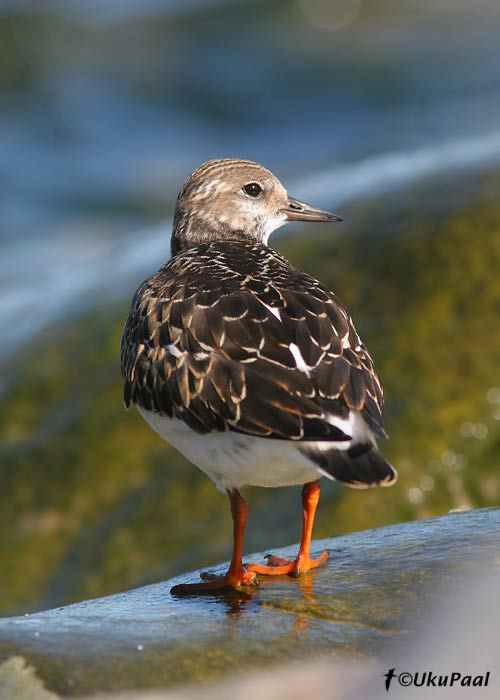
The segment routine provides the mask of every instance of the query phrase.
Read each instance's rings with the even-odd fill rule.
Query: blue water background
[[[0,1],[0,229],[0,326],[3,330],[0,358],[25,345],[57,319],[71,317],[90,306],[128,295],[138,281],[168,257],[169,222],[179,185],[200,162],[213,157],[239,156],[263,162],[281,178],[293,195],[342,212],[353,210],[359,198],[392,191],[416,179],[436,174],[449,180],[461,170],[500,160],[500,4],[487,0],[477,2],[360,0],[261,1],[59,0],[46,1]]]

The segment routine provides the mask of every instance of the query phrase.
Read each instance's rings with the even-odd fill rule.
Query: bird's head
[[[341,221],[339,216],[310,206],[290,197],[280,181],[267,169],[254,162],[236,159],[222,159],[209,161],[200,166],[186,181],[179,194],[176,206],[172,239],[172,254],[205,242],[216,240],[234,239],[255,240],[266,245],[271,232],[290,221]]]

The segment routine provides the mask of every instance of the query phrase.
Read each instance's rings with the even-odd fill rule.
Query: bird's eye
[[[262,192],[262,188],[259,184],[255,182],[253,182],[246,184],[243,188],[244,192],[251,197],[255,198],[259,197]]]

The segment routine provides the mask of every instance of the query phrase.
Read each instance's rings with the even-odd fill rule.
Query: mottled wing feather
[[[221,279],[204,277],[188,255],[179,275],[179,261],[172,261],[140,287],[135,296],[122,339],[122,371],[125,381],[125,402],[181,419],[198,433],[231,430],[261,436],[299,440],[347,440],[347,436],[336,426],[326,420],[328,414],[346,416],[350,408],[360,411],[376,435],[383,434],[381,414],[383,399],[381,387],[371,359],[360,340],[344,307],[337,297],[312,278],[294,270],[275,251],[270,251],[269,265],[276,265],[266,280],[262,274],[249,275],[238,265],[239,272]],[[306,366],[300,369],[290,348],[291,343],[296,345]],[[223,259],[226,271],[234,272],[227,259],[227,252]]]

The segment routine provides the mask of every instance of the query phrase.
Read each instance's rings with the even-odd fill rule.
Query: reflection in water
[[[297,577],[284,576],[270,577],[261,577],[259,581],[260,587],[270,589],[276,587],[280,595],[276,599],[268,598],[266,602],[266,608],[274,608],[293,616],[294,620],[293,626],[288,630],[289,634],[295,633],[296,635],[301,636],[308,632],[311,624],[314,624],[314,619],[324,617],[324,607],[320,597],[314,593],[314,584],[316,577],[322,576],[329,564],[325,567],[319,567]]]
[[[224,589],[212,591],[183,592],[177,591],[175,586],[171,591],[172,597],[180,599],[193,598],[198,599],[202,599],[208,603],[212,603],[220,605],[224,607],[228,615],[239,614],[245,612],[250,612],[257,609],[260,605],[257,599],[258,586],[249,587],[246,589],[242,588],[236,589]]]

